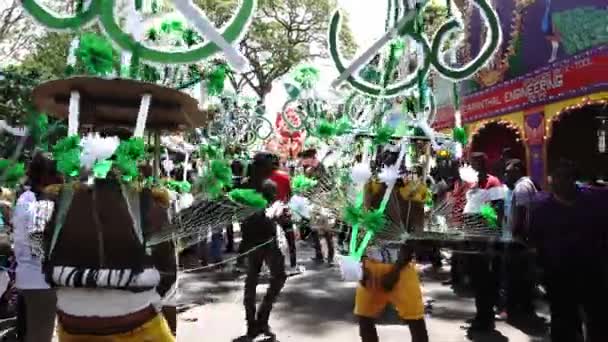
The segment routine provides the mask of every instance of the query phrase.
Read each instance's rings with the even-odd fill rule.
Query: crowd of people
[[[608,271],[605,262],[608,251],[608,213],[605,209],[608,192],[596,184],[577,183],[576,165],[564,160],[552,168],[548,182],[550,191],[542,191],[539,185],[529,177],[523,160],[512,158],[506,148],[502,159],[492,167],[484,153],[471,153],[468,161],[477,174],[477,181],[463,180],[458,173],[458,164],[450,163],[442,166],[448,170],[435,170],[434,175],[443,186],[434,186],[433,197],[452,203],[449,222],[464,227],[480,220],[479,213],[468,213],[465,207],[468,199],[478,191],[484,191],[487,202],[497,211],[500,241],[505,241],[498,250],[481,250],[476,253],[460,253],[454,250],[450,259],[451,279],[443,283],[453,285],[455,289],[467,287],[474,292],[476,313],[467,327],[470,333],[494,331],[496,320],[503,320],[526,331],[544,331],[547,323],[537,312],[536,301],[542,299],[548,302],[551,311],[550,332],[552,341],[604,341],[608,335],[607,320],[601,310],[607,303]],[[269,312],[286,280],[285,262],[296,267],[296,239],[306,240],[309,236],[316,253],[315,262],[333,261],[335,245],[343,243],[348,235],[348,229],[342,230],[334,221],[332,229],[323,229],[309,221],[295,225],[287,210],[284,215],[273,220],[261,214],[240,223],[243,240],[238,253],[244,253],[258,246],[263,245],[238,261],[247,261],[245,288],[245,308],[249,339],[271,332],[268,323]],[[365,253],[363,278],[356,294],[355,316],[359,317],[360,335],[363,342],[379,341],[374,321],[388,303],[393,303],[403,320],[409,324],[413,342],[429,341],[424,319],[424,302],[414,264],[429,252],[407,242],[396,246],[370,246]],[[258,189],[271,201],[289,202],[289,170],[280,170],[277,156],[260,152],[254,158],[243,186]],[[270,271],[270,288],[257,312],[255,308],[255,290],[263,262],[267,264]],[[414,222],[419,215],[399,215],[406,208],[405,201],[395,201],[396,210],[388,210],[389,222],[395,223],[407,216],[409,221],[400,223],[410,228],[422,224]],[[308,151],[299,163],[310,176],[323,172],[323,166],[316,158],[314,151]],[[289,244],[289,257],[286,261],[278,246],[275,225],[282,227]],[[366,203],[368,207],[377,207],[383,192],[371,196],[368,190]],[[442,263],[438,247],[433,249],[430,259],[435,267],[441,267]],[[328,255],[322,255],[321,238],[326,242]],[[227,251],[233,250],[234,242],[228,239]],[[396,161],[396,155],[385,159],[385,164]],[[302,228],[294,235],[294,228],[298,226]],[[222,232],[214,234],[220,239]]]
[[[476,313],[468,328],[471,333],[493,331],[497,320],[505,320],[514,326],[543,328],[547,323],[537,314],[538,287],[544,288],[551,313],[550,334],[553,342],[606,341],[608,320],[602,309],[608,304],[608,268],[605,262],[608,251],[608,231],[607,190],[595,184],[583,184],[577,181],[576,165],[565,160],[553,167],[549,176],[549,191],[544,191],[529,177],[524,163],[519,159],[503,158],[495,168],[490,167],[486,154],[470,153],[469,161],[477,176],[477,180],[463,179],[457,171],[460,164],[440,163],[434,173],[438,186],[433,187],[434,200],[450,202],[450,222],[465,227],[472,221],[479,222],[479,215],[466,209],[475,194],[484,193],[486,203],[496,209],[502,249],[462,254],[455,250],[451,255],[451,280],[445,283],[457,287],[468,287],[474,292]],[[335,249],[345,252],[343,245],[350,233],[343,221],[323,208],[314,209],[308,217],[295,219],[287,204],[292,196],[291,180],[294,170],[285,169],[275,154],[259,151],[248,164],[237,160],[231,164],[235,187],[255,189],[270,203],[283,202],[283,208],[273,215],[260,211],[240,222],[241,241],[237,248],[233,224],[212,233],[211,238],[198,244],[197,252],[202,265],[216,271],[226,253],[238,253],[237,265],[245,270],[244,303],[248,339],[252,340],[261,335],[274,336],[269,324],[270,312],[290,273],[286,266],[299,273],[297,240],[309,241],[315,252],[314,263],[333,265],[337,260]],[[60,322],[57,328],[64,341],[78,341],[80,319],[69,313],[83,309],[66,301],[66,297],[82,303],[75,290],[57,300],[57,280],[45,276],[46,260],[35,237],[43,234],[47,220],[41,219],[40,210],[33,212],[33,204],[45,201],[48,186],[63,183],[54,162],[43,154],[37,154],[28,165],[27,180],[15,193],[2,190],[2,229],[0,236],[2,251],[2,315],[9,316],[14,309],[18,318],[17,334],[22,341],[50,341],[55,331],[56,319]],[[360,335],[363,342],[379,341],[375,321],[389,303],[395,306],[400,316],[409,326],[413,342],[429,341],[425,318],[425,304],[415,263],[429,252],[408,241],[391,244],[372,244],[364,253],[362,278],[356,292],[354,313],[358,318]],[[424,225],[424,210],[419,202],[392,195],[388,205],[387,222],[415,231]],[[307,176],[321,180],[328,174],[314,149],[302,153],[298,166]],[[268,267],[270,285],[260,305],[256,305],[256,290],[264,264]],[[370,183],[366,188],[365,207],[377,208],[386,188],[377,189]],[[396,152],[386,151],[380,160],[381,165],[390,166],[398,160]],[[165,294],[173,280],[165,279],[153,290]],[[435,266],[442,267],[441,254],[434,247],[431,260]],[[110,334],[112,329],[101,322],[92,328]],[[283,231],[287,248],[281,249],[278,231]],[[175,333],[175,321],[167,319]],[[99,295],[107,300],[102,291],[112,291],[99,289]],[[399,194],[402,184],[392,190]],[[152,297],[141,298],[147,304]],[[156,310],[144,318],[156,316]]]

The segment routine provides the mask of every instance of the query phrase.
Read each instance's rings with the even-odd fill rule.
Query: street
[[[359,340],[357,324],[353,315],[355,284],[342,282],[337,267],[315,266],[309,261],[313,254],[311,248],[300,245],[298,260],[307,268],[304,273],[289,277],[279,299],[272,312],[270,324],[277,336],[277,340],[283,342],[344,341],[352,342]],[[237,275],[230,271],[203,272],[180,273],[180,312],[178,320],[178,341],[229,342],[245,333],[244,310],[242,306],[244,275]],[[503,322],[497,322],[497,332],[493,334],[467,337],[466,331],[462,327],[474,313],[474,299],[456,296],[450,288],[423,275],[424,295],[434,301],[426,319],[430,340],[443,342],[480,341],[540,342],[545,340],[541,337],[532,337]],[[408,327],[400,323],[396,314],[392,309],[386,311],[378,323],[379,341],[410,341]],[[258,303],[265,292],[266,284],[258,286]],[[542,315],[546,317],[547,311],[543,310]]]

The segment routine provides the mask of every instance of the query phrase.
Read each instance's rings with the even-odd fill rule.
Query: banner
[[[549,65],[524,76],[508,81],[474,94],[465,97],[462,102],[461,109],[463,121],[465,123],[518,111],[529,108],[559,101],[565,99],[592,93],[604,89],[608,89],[608,45],[587,52],[573,58]],[[440,129],[453,126],[453,108],[439,108],[434,127]]]

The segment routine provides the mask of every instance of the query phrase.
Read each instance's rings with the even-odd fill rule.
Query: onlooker
[[[508,147],[507,147],[502,150],[502,153],[500,159],[495,162],[492,168],[492,170],[497,177],[500,177],[501,181],[505,181],[504,176],[505,178],[505,172],[508,161],[514,158],[512,148]]]
[[[537,249],[540,264],[544,272],[544,278],[551,310],[551,338],[553,342],[567,342],[579,340],[582,331],[581,322],[585,323],[587,335],[586,341],[593,342],[605,341],[608,334],[608,317],[605,313],[605,309],[608,305],[608,277],[605,262],[608,255],[608,242],[606,226],[608,215],[606,208],[607,195],[605,191],[580,188],[576,185],[577,175],[574,163],[562,160],[550,173],[550,193],[541,193],[534,202],[530,215],[530,240]],[[580,316],[581,309],[585,316]]]
[[[506,315],[509,322],[524,322],[536,317],[533,302],[533,296],[535,285],[533,259],[526,251],[517,251],[513,250],[505,255],[505,269],[507,277],[506,286]],[[518,159],[513,159],[507,162],[505,172],[505,181],[509,191],[505,199],[505,211],[503,229],[503,236],[508,239],[512,236],[519,240],[524,240],[527,235],[526,229],[528,224],[530,205],[537,191],[535,184],[527,175],[522,161]]]
[[[472,331],[493,331],[495,328],[495,318],[494,307],[497,303],[498,299],[498,283],[499,279],[497,271],[500,269],[500,258],[482,253],[476,255],[472,255],[469,259],[471,270],[471,279],[475,294],[476,315],[469,328]],[[474,170],[478,172],[478,180],[475,191],[482,191],[486,192],[485,198],[489,199],[490,203],[496,210],[498,214],[498,221],[501,222],[503,209],[503,198],[499,198],[502,190],[502,185],[499,179],[489,173],[487,165],[487,156],[483,153],[476,152],[471,155],[471,165]]]
[[[50,159],[39,153],[34,156],[29,166],[27,173],[29,188],[19,196],[12,219],[12,223],[14,230],[14,248],[17,261],[16,276],[16,285],[23,299],[25,314],[24,320],[25,326],[25,333],[22,339],[26,342],[43,342],[52,340],[55,323],[57,297],[55,292],[46,281],[42,269],[43,256],[33,240],[36,227],[36,203],[46,186],[60,182],[54,164]]]

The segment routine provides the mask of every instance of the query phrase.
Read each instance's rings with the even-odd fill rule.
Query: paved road
[[[355,285],[342,282],[337,269],[324,266],[314,268],[311,263],[303,263],[308,268],[303,274],[290,277],[271,315],[271,324],[280,342],[307,342],[318,341],[347,342],[358,341],[358,330],[352,314]],[[216,272],[214,273],[181,273],[180,278],[180,302],[183,306],[178,321],[178,340],[189,342],[199,341],[220,342],[228,342],[245,333],[244,312],[242,306],[243,276],[236,276],[229,272]],[[447,342],[474,341],[492,342],[496,341],[525,342],[537,342],[544,341],[543,337],[532,337],[505,323],[498,323],[496,334],[466,338],[466,332],[461,328],[465,320],[474,315],[474,307],[472,298],[458,297],[447,287],[436,280],[424,279],[424,291],[426,296],[434,299],[435,303],[427,315],[427,322],[431,341]],[[394,312],[388,310],[379,322],[379,333],[381,341],[409,342],[409,329],[400,323]],[[267,285],[259,285],[258,290],[258,301],[265,290]],[[310,249],[306,249],[302,259],[306,260],[311,256]]]

